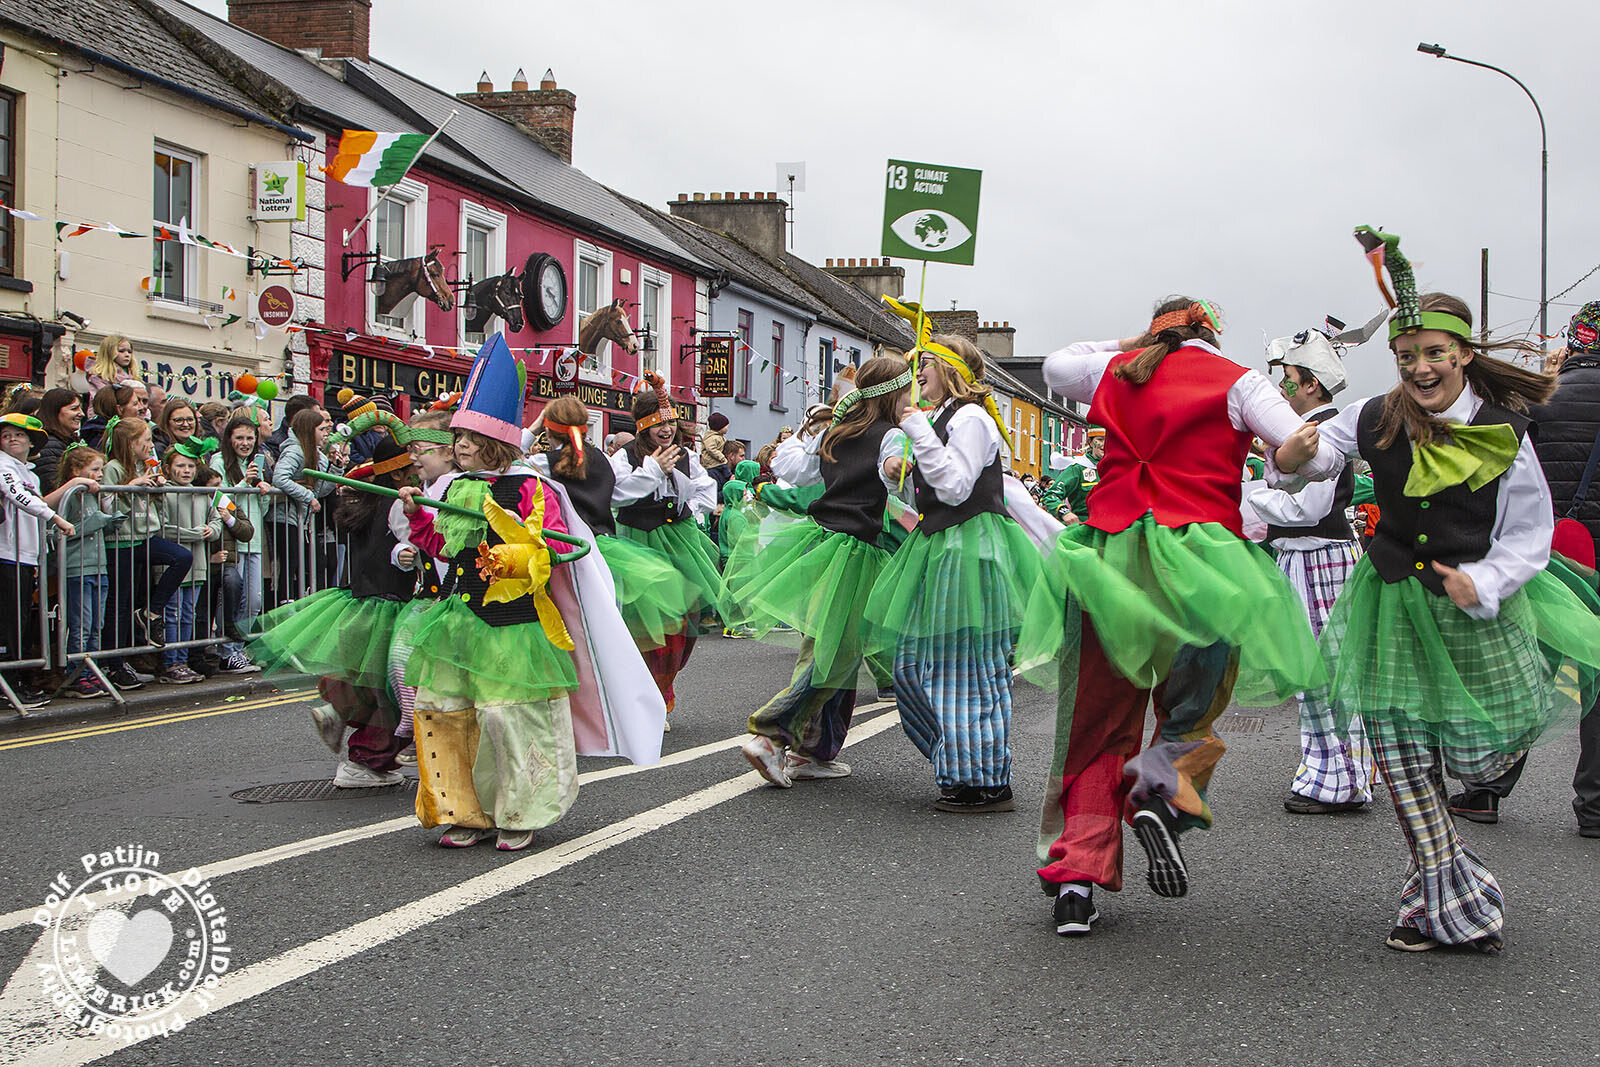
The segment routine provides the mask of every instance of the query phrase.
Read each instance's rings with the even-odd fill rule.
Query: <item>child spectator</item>
[[[263,609],[262,543],[266,533],[266,512],[269,498],[267,493],[241,490],[270,490],[271,462],[260,446],[260,430],[251,413],[236,411],[228,420],[221,435],[222,450],[211,458],[211,465],[221,476],[220,489],[230,497],[238,515],[253,533],[244,537],[236,527],[224,541],[224,549],[229,551],[224,578],[225,587],[239,590],[227,603],[229,642],[221,648],[224,673],[245,673],[254,668],[241,643]]]
[[[110,515],[101,510],[92,488],[73,495],[63,508],[63,516],[72,522],[77,532],[66,539],[64,564],[67,652],[92,654],[100,650],[102,626],[109,582],[106,564],[105,537],[126,522],[127,515]],[[104,474],[105,454],[81,444],[72,444],[61,456],[55,481],[64,485],[75,481],[97,486]],[[108,695],[106,688],[87,670],[66,686],[66,695],[87,699]]]
[[[202,680],[203,676],[188,664],[189,650],[175,646],[193,640],[196,609],[208,574],[210,552],[207,543],[221,540],[223,525],[211,503],[211,495],[198,493],[171,493],[162,499],[162,534],[190,552],[190,564],[173,596],[166,603],[164,614],[167,647],[164,654],[164,669],[158,679],[163,684],[190,684]],[[199,461],[187,452],[186,443],[169,450],[162,465],[169,485],[176,487],[193,486]]]

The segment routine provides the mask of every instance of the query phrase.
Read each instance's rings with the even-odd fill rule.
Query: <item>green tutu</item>
[[[960,636],[979,640],[1001,636],[1009,645],[1016,637],[1029,597],[1041,574],[1041,552],[1014,520],[996,513],[982,513],[964,522],[928,536],[918,527],[892,556],[874,586],[864,612],[869,625],[868,654],[889,656],[898,644]]]
[[[685,632],[693,636],[720,632],[721,626],[718,617],[721,611],[720,594],[721,581],[716,562],[720,557],[719,551],[710,537],[693,522],[683,521],[664,524],[653,530],[645,531],[618,522],[618,537],[653,550],[667,559],[687,584],[691,599],[685,617],[689,620]]]
[[[1503,601],[1496,619],[1473,619],[1445,596],[1432,594],[1416,579],[1385,583],[1368,559],[1360,561],[1335,606],[1321,638],[1331,677],[1326,698],[1345,725],[1355,715],[1392,721],[1407,735],[1425,735],[1432,743],[1459,750],[1522,751],[1554,728],[1576,720],[1593,704],[1600,667],[1600,619],[1564,580],[1583,582],[1577,574],[1561,575],[1557,561]]]
[[[813,641],[812,685],[819,689],[855,688],[868,644],[864,610],[875,583],[891,557],[886,551],[807,519],[779,529],[763,546],[732,558],[724,576],[725,600],[731,614],[758,637],[792,645],[797,635]],[[873,686],[888,684],[890,662],[877,657],[865,663]]]
[[[406,606],[405,602],[375,597],[357,598],[343,588],[322,590],[275,609],[256,620],[260,632],[248,642],[249,656],[267,672],[334,676],[362,688],[387,689],[388,654],[398,618]]]
[[[1036,685],[1055,687],[1063,633],[1065,604],[1070,593],[1089,617],[1108,660],[1123,677],[1139,688],[1153,688],[1167,678],[1176,652],[1186,646],[1204,647],[1221,642],[1239,650],[1240,664],[1233,698],[1244,705],[1271,706],[1327,679],[1301,600],[1265,551],[1215,523],[1199,523],[1176,528],[1161,526],[1148,514],[1115,535],[1080,523],[1066,529],[1046,562],[1044,581],[1033,591],[1017,652],[1017,664]]]
[[[410,622],[405,633],[415,644],[405,670],[405,683],[471,707],[530,703],[556,698],[579,688],[572,654],[552,644],[537,621],[497,627],[482,621],[460,597],[447,596]]]
[[[634,641],[642,649],[660,648],[668,636],[681,630],[696,598],[688,580],[662,555],[635,541],[603,534],[595,534],[595,547],[611,572],[615,587],[618,607]]]

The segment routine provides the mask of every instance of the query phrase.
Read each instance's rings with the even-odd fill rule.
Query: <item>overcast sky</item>
[[[1382,305],[1350,229],[1364,222],[1401,234],[1423,289],[1456,293],[1478,309],[1480,247],[1491,251],[1490,325],[1517,334],[1536,316],[1539,287],[1539,139],[1534,109],[1513,82],[1495,73],[1416,53],[1419,40],[1511,70],[1541,99],[1551,139],[1549,276],[1552,297],[1600,261],[1595,175],[1600,173],[1593,44],[1600,39],[1600,4],[1592,0],[1229,0],[1090,0],[1079,2],[813,0],[783,5],[644,0],[587,5],[491,0],[373,0],[372,54],[448,91],[471,91],[482,69],[503,89],[520,66],[535,84],[547,66],[578,99],[573,162],[595,178],[658,206],[680,192],[773,189],[776,161],[805,160],[808,191],[798,195],[795,252],[811,260],[879,255],[884,161],[891,157],[977,168],[984,172],[976,266],[929,269],[928,305],[976,309],[983,320],[1011,320],[1021,352],[1041,353],[1073,340],[1136,333],[1156,298],[1175,291],[1220,302],[1228,317],[1225,352],[1260,367],[1264,337],[1296,332],[1333,314],[1355,325]],[[1388,387],[1394,374],[1381,339],[1352,354],[1349,398]],[[1600,273],[1562,301],[1600,298]],[[1551,307],[1552,333],[1575,308]],[[225,14],[226,0],[199,0],[204,8]]]

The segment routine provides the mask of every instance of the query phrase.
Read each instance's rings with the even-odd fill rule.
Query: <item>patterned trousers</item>
[[[749,717],[748,728],[750,733],[770,738],[780,748],[786,747],[822,761],[833,761],[843,747],[856,703],[855,689],[826,689],[811,687],[814,642],[807,637],[803,642],[790,685]]]
[[[893,668],[893,683],[904,732],[931,763],[941,790],[958,786],[995,787],[1010,783],[1011,761],[1009,734],[1012,706],[1010,656],[1013,641],[1004,632],[987,638],[970,631],[906,641],[897,648]]]
[[[1367,726],[1378,768],[1390,792],[1411,856],[1395,925],[1416,929],[1442,943],[1459,944],[1499,933],[1503,925],[1503,895],[1494,878],[1472,850],[1461,841],[1448,809],[1444,773],[1460,778],[1469,788],[1499,776],[1522,755],[1491,750],[1448,750],[1385,719],[1369,718]]]
[[[662,696],[669,714],[675,709],[674,679],[686,664],[695,646],[696,638],[681,632],[666,636],[664,644],[660,647],[641,651],[642,656]]]
[[[1299,694],[1301,758],[1291,786],[1292,793],[1326,803],[1366,802],[1371,800],[1372,754],[1360,720],[1353,718],[1346,732],[1339,732],[1333,710],[1317,694]],[[1353,542],[1338,542],[1310,550],[1284,549],[1279,551],[1277,563],[1304,602],[1313,634],[1320,636],[1331,610],[1360,557]]]
[[[1178,651],[1167,679],[1152,690],[1135,687],[1110,664],[1090,621],[1073,598],[1067,601],[1053,767],[1058,768],[1047,787],[1038,842],[1039,876],[1049,892],[1061,882],[1086,881],[1117,891],[1123,886],[1123,821],[1133,809],[1159,797],[1180,812],[1180,829],[1211,825],[1212,815],[1206,796],[1209,780],[1226,747],[1212,732],[1212,724],[1229,703],[1237,673],[1237,654],[1226,645],[1188,646]],[[1144,717],[1153,698],[1157,725],[1148,747],[1141,752]]]

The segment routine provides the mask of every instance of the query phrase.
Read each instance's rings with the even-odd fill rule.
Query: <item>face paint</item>
[[[1291,399],[1295,397],[1299,388],[1298,384],[1291,380],[1286,376],[1280,383],[1280,388],[1283,394],[1286,398]]]

